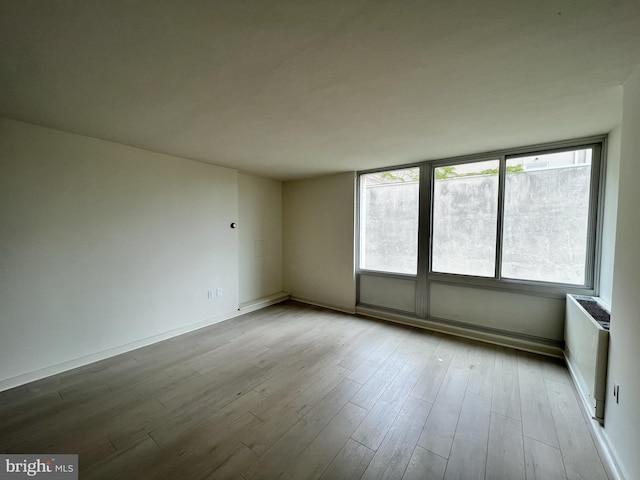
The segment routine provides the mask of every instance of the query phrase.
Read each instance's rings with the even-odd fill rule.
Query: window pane
[[[444,166],[435,169],[433,209],[432,271],[437,272],[493,277],[495,273],[495,266],[499,160]]]
[[[584,149],[572,151],[507,159],[503,232],[502,276],[508,278],[583,285],[585,281],[592,149]]]
[[[407,169],[361,175],[361,196],[360,267],[364,269],[411,274],[417,274],[418,201],[419,193],[419,168]]]

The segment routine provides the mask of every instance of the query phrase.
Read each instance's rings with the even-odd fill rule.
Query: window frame
[[[498,248],[501,244],[499,235],[501,230],[501,207],[500,203],[501,199],[502,170],[503,160],[502,156],[488,156],[484,155],[473,159],[468,158],[460,162],[445,160],[441,160],[430,162],[429,175],[430,182],[429,229],[429,246],[428,271],[429,275],[440,275],[468,277],[474,279],[492,279],[496,278],[497,271],[496,264],[494,264],[494,277],[465,274],[461,274],[442,272],[437,272],[433,270],[433,254],[435,191],[435,172],[437,168],[445,166],[462,165],[498,160],[499,164],[498,179],[498,196],[496,206],[497,210],[496,255],[496,259],[498,254]]]
[[[363,224],[363,214],[367,211],[362,208],[362,202],[364,198],[362,195],[363,182],[363,177],[373,173],[404,170],[417,169],[419,173],[418,186],[418,226],[416,254],[419,258],[420,242],[420,200],[423,178],[423,171],[419,163],[397,167],[393,167],[368,171],[358,172],[356,180],[356,228],[356,242],[355,246],[356,268],[356,272],[361,271],[365,271],[369,274],[373,275],[378,274],[385,276],[391,276],[397,278],[415,278],[419,273],[418,267],[419,261],[417,259],[416,273],[398,272],[364,268],[360,266],[362,261],[362,248],[361,235]]]
[[[528,294],[547,297],[560,298],[567,294],[597,295],[599,291],[602,226],[607,144],[607,135],[599,135],[576,139],[514,148],[469,155],[432,160],[361,171],[357,172],[356,259],[357,294],[359,299],[359,275],[369,275],[415,279],[419,288],[425,290],[430,282],[443,283]],[[585,283],[580,285],[542,281],[506,278],[502,276],[504,204],[507,160],[511,158],[556,153],[593,147],[589,192],[587,243],[585,257]],[[435,169],[442,166],[479,162],[499,159],[498,200],[495,271],[493,277],[482,277],[470,275],[436,272],[432,271],[433,237],[433,204]],[[361,231],[360,214],[362,181],[360,176],[373,173],[415,167],[420,167],[419,200],[418,252],[417,274],[403,274],[365,269],[360,266]],[[428,304],[428,298],[422,302]]]

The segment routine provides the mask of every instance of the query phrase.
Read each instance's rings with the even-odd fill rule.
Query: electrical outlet
[[[615,400],[616,398],[616,403],[619,403],[619,385],[616,383],[614,383],[613,386],[613,393]]]
[[[207,297],[208,299],[212,299],[213,297],[213,290],[208,290],[207,293]]]
[[[223,289],[221,288],[217,288],[216,291],[216,295],[217,297],[221,297],[223,294]]]

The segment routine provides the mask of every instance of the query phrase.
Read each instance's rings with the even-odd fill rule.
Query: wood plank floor
[[[80,479],[278,479],[525,479],[607,479],[565,367],[559,361],[505,348],[366,319],[291,302],[286,302],[113,358],[0,393],[0,451],[6,453],[79,453]]]

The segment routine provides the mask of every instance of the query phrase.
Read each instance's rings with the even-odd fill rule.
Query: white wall
[[[96,353],[115,349],[197,324],[220,320],[238,311],[238,284],[237,231],[229,228],[230,223],[237,220],[237,171],[8,120],[0,118],[0,387],[10,385],[17,376],[33,374],[64,362],[80,363]],[[207,300],[207,289],[223,288],[223,296]]]
[[[640,413],[638,409],[640,394],[640,217],[638,210],[640,203],[640,189],[638,185],[640,178],[640,66],[624,85],[618,206],[613,284],[612,312],[610,338],[608,382],[608,392],[605,416],[605,432],[625,475],[628,480],[640,478],[640,456],[637,449],[640,444]],[[613,381],[620,385],[620,402],[616,404],[611,393]]]
[[[355,308],[354,243],[355,173],[341,174],[296,181],[285,182],[283,186],[284,267],[283,274],[284,289],[295,298],[352,312]]]
[[[239,265],[239,300],[241,304],[250,302],[282,291],[282,186],[281,182],[239,173],[238,178],[238,205]]]

